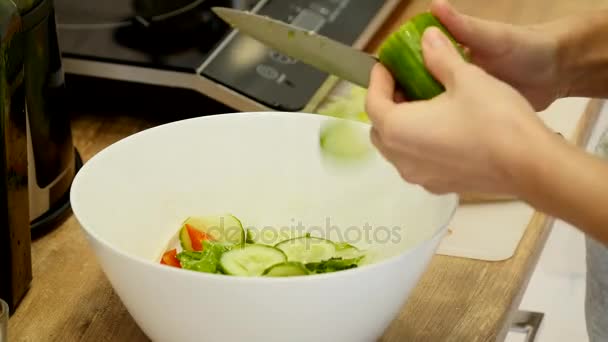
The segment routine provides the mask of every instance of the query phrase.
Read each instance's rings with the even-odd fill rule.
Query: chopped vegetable
[[[363,255],[363,254],[360,250],[353,246],[347,243],[339,243],[341,244],[336,244],[336,256],[339,257],[347,259],[352,258],[357,258]]]
[[[298,276],[309,275],[310,273],[306,267],[302,263],[298,262],[285,262],[283,263],[277,264],[270,267],[263,272],[263,276],[276,277],[281,277]]]
[[[203,241],[213,240],[207,235],[207,234],[194,228],[190,225],[189,224],[185,224],[185,226],[188,232],[188,235],[191,241],[192,249],[195,251],[201,251],[203,248],[203,244],[202,246]]]
[[[267,268],[275,264],[287,261],[287,256],[279,249],[271,246],[256,244],[251,244],[244,247],[232,250],[222,255],[220,261],[220,265],[222,269],[226,274],[240,276],[261,276]]]
[[[336,95],[329,99],[327,103],[318,110],[318,114],[338,118],[369,123],[370,121],[366,112],[365,111],[365,102],[367,93],[367,89],[354,85],[350,85],[350,90],[347,94],[341,95]]]
[[[391,73],[395,78],[408,100],[423,100],[433,98],[441,93],[446,89],[431,74],[425,67],[421,44],[421,39],[423,34],[426,29],[433,26],[442,30],[459,51],[465,60],[467,59],[464,50],[443,25],[430,13],[426,12],[417,15],[409,20],[384,40],[379,49],[378,57],[380,61]]]
[[[300,233],[281,230],[272,245],[256,241],[255,234],[252,229],[243,230],[241,221],[230,214],[232,223],[238,222],[238,227],[242,233],[243,239],[238,238],[240,234],[232,234],[226,233],[230,238],[226,238],[219,234],[214,234],[210,224],[219,221],[218,217],[207,216],[189,217],[182,225],[178,233],[180,238],[179,244],[181,251],[177,248],[170,249],[164,253],[160,260],[162,264],[197,272],[249,277],[259,276],[268,277],[278,277],[301,276],[341,271],[357,267],[364,256],[364,252],[347,243],[335,243],[329,240],[313,236],[309,233]]]
[[[246,243],[249,244],[255,243],[255,241],[252,230],[251,229],[247,229],[246,232]]]
[[[182,268],[185,269],[201,272],[212,273],[216,273],[218,269],[219,261],[224,252],[231,250],[229,246],[204,240],[203,242],[204,248],[200,251],[184,251],[178,254],[177,257]]]
[[[338,258],[332,258],[328,260],[306,264],[307,269],[312,273],[326,273],[340,271],[349,269],[357,267],[362,258],[361,256],[357,258],[348,259]]]
[[[354,123],[348,120],[340,120],[334,121],[332,120],[325,123],[322,128],[320,134],[320,147],[323,153],[334,160],[344,162],[349,162],[360,161],[366,158],[373,152],[373,146],[369,138],[369,133],[359,127]]]
[[[290,261],[296,261],[304,263],[314,262],[318,262],[332,258],[336,253],[336,249],[334,243],[328,240],[320,238],[307,236],[298,238],[290,239],[279,243],[275,246],[284,252]]]
[[[162,264],[174,267],[181,268],[181,265],[177,257],[177,251],[175,248],[164,253],[161,259],[161,264]]]
[[[182,225],[182,232],[180,236],[180,240],[182,244],[182,248],[186,250],[195,250],[196,245],[193,245],[194,241],[188,241],[183,230],[190,231],[188,227],[204,234],[205,238],[220,242],[225,242],[237,244],[243,244],[245,241],[245,233],[241,222],[234,215],[228,214],[224,215],[212,216],[193,216],[186,219]],[[198,234],[197,238],[201,238]],[[188,237],[192,239],[189,234]]]

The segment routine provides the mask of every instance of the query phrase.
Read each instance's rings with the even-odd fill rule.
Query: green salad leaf
[[[203,251],[183,251],[176,255],[183,269],[186,269],[199,272],[212,273],[218,273],[219,269],[218,267],[221,256],[224,252],[228,251],[233,247],[230,245],[207,241],[203,241]]]
[[[306,268],[312,273],[320,274],[321,273],[329,273],[349,269],[358,267],[359,263],[363,258],[362,256],[360,257],[347,259],[339,258],[333,258],[319,262],[309,263],[306,264]]]

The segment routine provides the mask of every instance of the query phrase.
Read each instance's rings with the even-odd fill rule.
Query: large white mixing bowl
[[[434,254],[458,203],[456,195],[436,196],[403,181],[393,167],[378,154],[363,163],[346,166],[331,164],[319,152],[319,127],[327,117],[309,114],[271,112],[216,115],[170,123],[135,134],[105,149],[85,164],[75,178],[71,193],[73,210],[111,284],[141,329],[154,341],[215,341],[340,342],[373,341],[379,338],[400,310]],[[274,278],[247,278],[182,270],[158,264],[159,256],[187,216],[233,213],[247,226],[270,229],[299,225],[314,235],[345,241],[369,250],[369,264],[350,270],[313,276]],[[369,126],[360,123],[361,130],[369,131]]]

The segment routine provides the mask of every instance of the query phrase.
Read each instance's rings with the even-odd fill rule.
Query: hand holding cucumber
[[[431,99],[411,102],[395,102],[394,97],[396,86],[393,77],[382,64],[377,64],[372,73],[367,98],[366,109],[373,125],[372,142],[387,159],[394,164],[405,180],[423,186],[433,193],[460,192],[503,193],[511,194],[513,190],[513,176],[517,171],[518,159],[534,155],[535,149],[560,139],[543,124],[525,98],[509,85],[489,75],[480,68],[464,60],[445,35],[435,27],[429,27],[423,34],[422,49],[427,69],[446,88],[444,92]]]
[[[398,170],[405,180],[422,186],[434,193],[490,193],[518,197],[540,211],[569,223],[608,245],[608,212],[604,207],[608,199],[608,163],[567,142],[547,128],[534,111],[544,108],[557,98],[572,96],[608,98],[608,44],[604,41],[608,33],[608,9],[592,11],[529,27],[520,27],[476,19],[459,14],[443,1],[437,0],[432,5],[432,14],[441,22],[443,34],[430,20],[401,34],[403,49],[389,49],[389,54],[400,54],[408,61],[391,63],[381,59],[373,69],[366,99],[366,110],[372,125],[371,140],[378,149]],[[408,102],[395,97],[396,88],[424,89],[424,97],[408,97]],[[419,71],[422,63],[445,89],[438,93],[429,86],[428,76]],[[460,55],[454,40],[467,49],[468,62]],[[406,77],[408,69],[413,70],[413,77]]]
[[[564,95],[567,91],[564,75],[560,75],[561,71],[558,65],[558,58],[559,49],[558,38],[559,30],[564,27],[553,22],[538,25],[526,26],[519,26],[480,19],[460,13],[445,0],[434,0],[431,6],[431,12],[447,29],[456,40],[467,47],[472,62],[479,66],[492,75],[508,83],[524,95],[537,111],[543,110],[555,100]]]

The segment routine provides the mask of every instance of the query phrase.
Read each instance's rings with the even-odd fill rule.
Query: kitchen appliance
[[[50,227],[69,210],[69,192],[75,172],[81,163],[72,143],[69,115],[65,106],[64,85],[53,11],[52,0],[22,1],[0,0],[0,136],[1,140],[0,149],[0,280],[0,297],[8,302],[11,312],[15,309],[27,291],[32,280],[31,249],[32,232]]]
[[[59,39],[66,74],[92,79],[109,80],[190,90],[241,111],[277,110],[290,111],[304,111],[316,98],[330,79],[328,74],[269,48],[256,40],[233,29],[211,11],[211,7],[216,6],[248,10],[312,30],[350,46],[362,48],[401,1],[397,0],[261,0],[239,1],[217,0],[164,1],[160,0],[111,0],[105,1],[83,0],[56,0]]]

